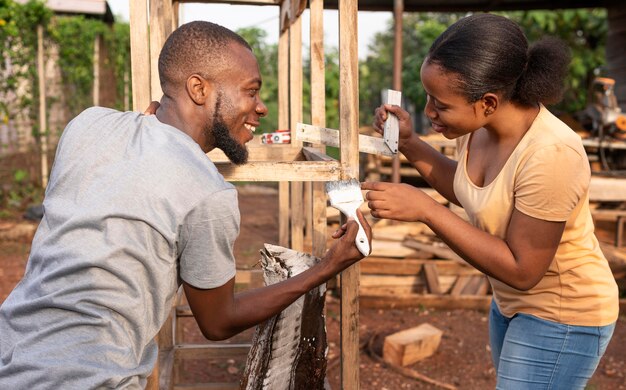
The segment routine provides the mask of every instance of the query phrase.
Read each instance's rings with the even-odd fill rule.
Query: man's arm
[[[339,238],[319,263],[308,270],[277,284],[240,293],[234,294],[234,277],[222,286],[211,289],[200,289],[183,282],[184,290],[192,312],[204,336],[212,340],[219,340],[228,338],[265,320],[279,313],[305,293],[325,282],[363,257],[356,247],[355,242],[358,226],[355,221],[351,220],[332,236]],[[359,210],[358,215],[370,241],[372,230]]]

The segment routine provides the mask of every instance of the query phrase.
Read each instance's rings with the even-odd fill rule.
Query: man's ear
[[[492,114],[497,110],[499,103],[499,98],[497,94],[491,93],[485,93],[481,99],[481,104],[484,111],[484,116],[488,116]]]
[[[187,80],[186,85],[186,89],[187,93],[193,102],[197,105],[204,105],[207,99],[209,98],[211,89],[209,81],[203,77],[197,74],[192,74]]]

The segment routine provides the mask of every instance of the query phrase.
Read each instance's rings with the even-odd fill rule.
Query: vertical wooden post
[[[358,95],[358,76],[357,1],[339,1],[339,61],[340,73],[339,77],[340,85],[339,110],[340,122],[340,150],[342,174],[342,179],[359,178],[358,127],[359,114]],[[341,273],[341,368],[342,388],[346,390],[359,389],[359,295],[358,297],[360,268],[358,263]]]
[[[48,158],[47,154],[48,150],[47,135],[47,124],[46,99],[45,95],[46,91],[45,74],[45,65],[43,41],[43,25],[37,25],[37,58],[38,76],[39,98],[39,135],[41,164],[41,182],[42,188],[46,189],[48,182]]]
[[[326,127],[325,94],[325,64],[324,45],[323,40],[324,36],[323,23],[323,0],[310,0],[310,49],[311,83],[311,121],[314,126]],[[313,255],[320,257],[324,255],[326,251],[327,229],[326,206],[326,198],[324,182],[312,182],[312,251]],[[325,153],[325,145],[314,145]]]
[[[302,121],[302,92],[303,88],[302,73],[302,17],[298,16],[291,24],[289,28],[289,49],[290,103],[290,118],[291,140],[292,146],[302,146],[301,142],[296,140],[295,134],[296,124]],[[304,251],[304,205],[302,204],[303,194],[303,182],[293,182],[290,184],[291,192],[291,248],[298,251]]]
[[[289,115],[289,28],[279,32],[278,53],[278,125],[279,129],[289,129],[290,120]],[[279,245],[286,247],[290,247],[290,202],[289,183],[281,181],[279,184]],[[290,5],[284,2],[280,4],[281,10],[279,14],[283,15],[283,8]]]
[[[150,55],[148,27],[148,9],[146,0],[129,0],[129,14],[131,53],[131,75],[133,102],[133,111],[142,111],[147,108],[151,100],[150,83],[151,76]]]
[[[402,90],[402,53],[403,39],[402,41],[403,20],[404,0],[394,0],[394,38],[393,73],[393,89],[400,91]],[[400,167],[400,160],[399,155],[396,154],[393,158],[392,163],[392,182],[397,183],[401,182]]]
[[[93,106],[100,106],[100,56],[101,42],[101,38],[100,34],[97,34],[94,40],[93,66],[93,80],[94,78],[93,87]]]
[[[162,92],[158,72],[158,57],[165,41],[172,31],[172,4],[171,0],[150,0],[150,51],[151,73],[151,100],[156,101],[160,100],[162,96]]]
[[[180,1],[178,0],[172,0],[172,18],[171,16],[172,27],[171,31],[173,31],[177,29],[179,25],[180,17]]]

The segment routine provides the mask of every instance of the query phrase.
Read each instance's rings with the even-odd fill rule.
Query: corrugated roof
[[[484,11],[524,10],[541,9],[591,8],[616,6],[623,3],[624,0],[555,0],[551,1],[543,0],[404,0],[404,12],[451,12]],[[393,11],[394,0],[358,0],[358,9],[365,11]],[[338,0],[324,0],[324,8],[337,9]]]
[[[45,5],[56,13],[67,14],[76,14],[99,18],[108,23],[112,23],[114,19],[112,12],[106,0],[47,0]],[[18,0],[16,1],[23,4],[29,0]]]

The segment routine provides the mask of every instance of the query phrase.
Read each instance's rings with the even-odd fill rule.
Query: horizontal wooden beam
[[[220,172],[227,181],[253,181],[279,182],[296,181],[304,182],[319,181],[334,181],[340,179],[340,164],[336,161],[322,161],[258,162],[252,162],[238,166],[231,163],[219,162],[215,164]]]
[[[626,201],[626,179],[622,178],[592,176],[589,190],[590,194],[589,196],[591,201]]]
[[[209,4],[217,3],[237,5],[279,5],[283,0],[177,0],[181,3],[211,3]]]
[[[447,295],[416,294],[399,296],[389,295],[360,295],[360,304],[362,308],[410,308],[423,307],[441,309],[467,309],[487,311],[491,303],[492,297],[483,295],[471,296],[466,295],[462,296],[454,297]]]
[[[181,359],[210,359],[217,358],[222,359],[246,356],[251,346],[251,344],[191,344],[176,345],[174,348],[174,357],[176,360]]]
[[[232,383],[224,382],[212,382],[210,383],[205,383],[183,384],[178,384],[173,386],[173,390],[239,390],[241,385],[237,382]]]
[[[336,161],[335,159],[329,156],[322,152],[318,149],[313,147],[303,147],[302,151],[307,161]]]
[[[248,161],[287,161],[304,160],[304,156],[301,147],[295,147],[289,144],[260,144],[259,142],[251,141],[247,146],[249,154]],[[229,161],[225,154],[219,149],[214,149],[206,155],[214,162],[227,162]]]
[[[296,139],[305,142],[310,142],[316,144],[323,144],[327,146],[340,147],[340,134],[338,130],[300,123],[298,123],[296,127]],[[359,152],[389,156],[393,156],[393,154],[385,144],[382,138],[359,134],[358,140]]]

